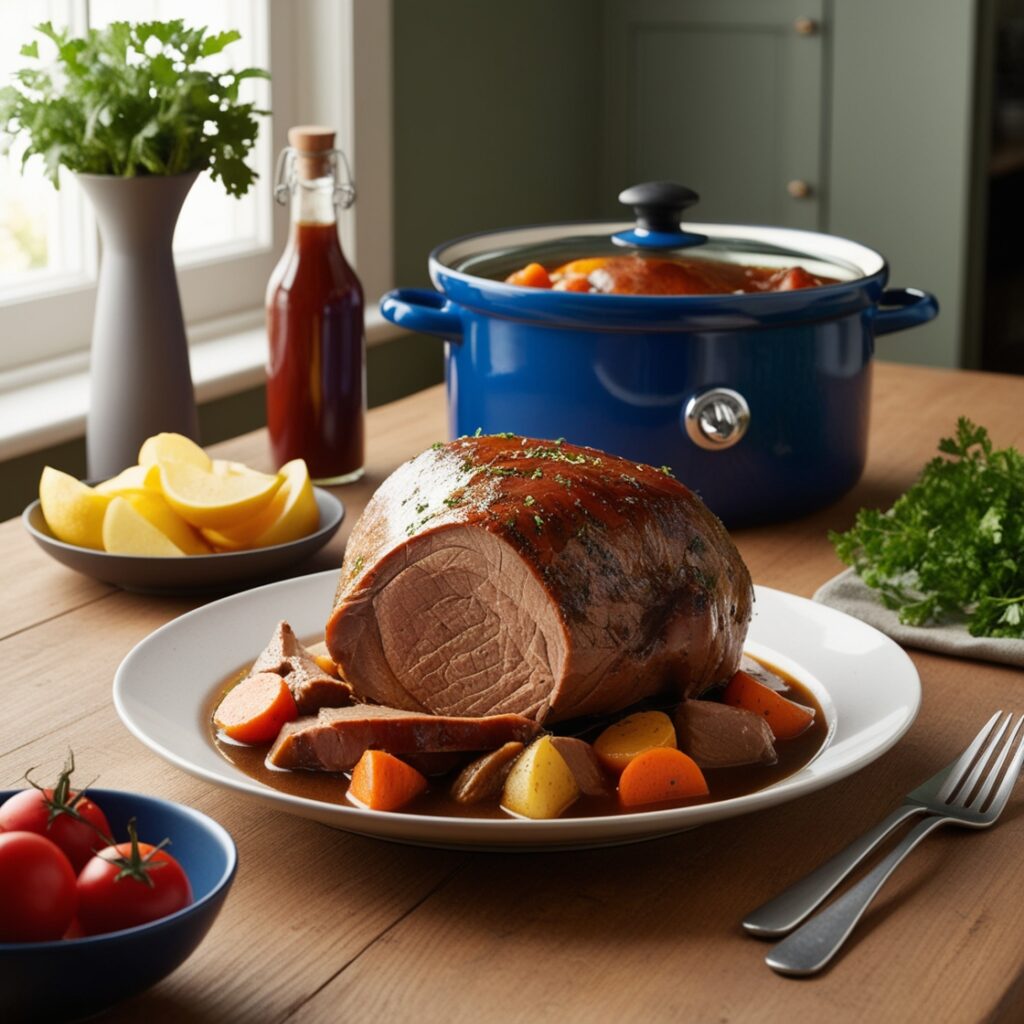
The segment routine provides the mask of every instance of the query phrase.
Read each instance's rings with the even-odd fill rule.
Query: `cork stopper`
[[[308,125],[292,127],[288,132],[288,141],[290,146],[296,153],[295,164],[297,176],[301,179],[308,180],[325,177],[333,173],[332,160],[332,152],[335,147],[335,131],[325,126]]]

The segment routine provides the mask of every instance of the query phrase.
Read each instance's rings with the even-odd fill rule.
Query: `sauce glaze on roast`
[[[358,695],[384,704],[445,714],[519,713],[550,722],[584,714],[607,713],[664,690],[690,697],[729,677],[737,667],[754,599],[749,575],[724,527],[696,496],[667,472],[569,443],[498,435],[466,438],[434,446],[401,467],[381,485],[352,531],[326,636],[329,651]],[[430,639],[415,627],[417,618],[450,656],[469,659],[457,671],[426,655]],[[410,591],[437,581],[439,590],[431,600]],[[385,592],[399,580],[407,591],[401,602]],[[492,581],[500,594],[500,609],[492,606],[496,598],[480,581]],[[419,562],[431,568],[431,576],[414,571]],[[406,646],[418,644],[417,653],[405,658]],[[447,619],[437,609],[454,609]]]

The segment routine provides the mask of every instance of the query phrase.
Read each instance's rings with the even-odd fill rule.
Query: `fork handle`
[[[825,966],[839,950],[879,890],[898,865],[929,833],[951,819],[940,816],[930,816],[915,825],[892,851],[864,878],[828,907],[777,945],[766,958],[766,963],[779,973],[797,976],[813,974]]]
[[[781,937],[791,931],[821,904],[824,900],[898,825],[916,814],[924,812],[925,808],[914,804],[905,804],[892,812],[879,824],[853,841],[849,845],[802,879],[749,914],[742,922],[742,926],[749,934],[765,938]]]

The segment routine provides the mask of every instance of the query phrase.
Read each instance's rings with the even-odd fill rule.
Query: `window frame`
[[[348,155],[358,189],[360,179],[373,185],[360,195],[357,206],[342,216],[341,237],[348,256],[357,266],[368,296],[376,297],[392,285],[391,0],[360,3],[356,0],[260,0],[267,5],[264,37],[256,48],[255,63],[271,67],[271,159],[264,165],[270,175],[274,157],[285,145],[289,125],[319,121],[339,127],[339,143]],[[25,297],[0,302],[0,378],[7,377],[11,386],[87,367],[99,261],[71,282],[66,275],[26,291]],[[265,239],[241,252],[178,260],[178,280],[190,343],[262,324],[265,285],[284,245],[288,229],[288,211],[267,198],[272,207]],[[87,204],[83,231],[95,233],[95,223]],[[356,95],[363,116],[357,118]]]

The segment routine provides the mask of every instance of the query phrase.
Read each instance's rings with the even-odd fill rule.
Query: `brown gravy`
[[[814,723],[803,733],[791,741],[776,740],[777,764],[703,770],[710,794],[704,797],[654,804],[628,810],[621,807],[614,795],[604,798],[581,796],[561,817],[566,818],[617,815],[707,803],[745,795],[764,789],[797,772],[821,750],[828,733],[828,723],[819,704],[810,692],[788,674],[764,661],[765,668],[779,676],[786,685],[782,695],[815,711]],[[211,696],[206,715],[211,742],[226,760],[257,782],[290,795],[345,806],[354,806],[347,798],[348,776],[342,773],[291,771],[268,768],[264,760],[270,745],[244,746],[221,736],[213,724],[213,712],[225,693],[247,673],[248,666],[221,684]],[[513,818],[496,804],[461,805],[448,796],[453,774],[431,777],[429,789],[402,812],[452,817],[503,819]],[[562,722],[551,731],[577,735],[592,741],[604,726],[635,710],[659,706],[649,702],[593,722]]]

